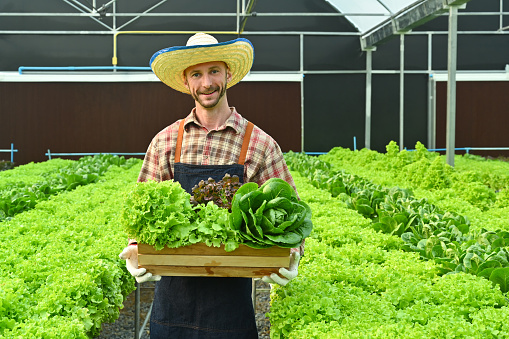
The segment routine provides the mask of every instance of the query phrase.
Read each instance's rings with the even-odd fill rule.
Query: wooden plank
[[[165,276],[189,276],[220,277],[261,277],[278,272],[281,267],[289,268],[290,254],[290,248],[273,247],[265,249],[255,249],[242,245],[234,251],[226,252],[223,247],[210,247],[202,243],[178,248],[165,248],[157,252],[154,247],[138,243],[138,257],[139,267],[145,267],[149,273]]]
[[[203,243],[198,243],[192,245],[176,248],[168,248],[166,247],[160,250],[157,250],[152,246],[144,244],[138,244],[138,253],[149,254],[196,254],[209,255],[232,256],[289,256],[289,248],[283,248],[275,246],[264,249],[254,249],[245,245],[241,244],[239,246],[236,250],[230,252],[226,252],[223,244],[219,247],[210,247]]]
[[[138,256],[139,266],[154,265],[189,266],[224,266],[247,267],[284,267],[289,265],[289,256],[281,257],[248,256],[216,256],[194,255],[142,255],[144,254]]]
[[[195,266],[191,267],[187,266],[146,266],[147,271],[155,275],[168,276],[174,276],[219,277],[236,277],[259,278],[264,276],[268,276],[272,273],[278,273],[279,268],[263,267],[201,267]]]

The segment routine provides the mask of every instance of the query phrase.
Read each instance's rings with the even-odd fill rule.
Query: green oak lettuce
[[[157,249],[161,249],[165,246],[178,247],[182,242],[182,238],[189,233],[195,213],[190,202],[190,195],[182,189],[179,183],[171,180],[160,182],[151,181],[138,183],[125,195],[124,204],[121,215],[121,222],[128,236],[135,239],[140,243],[152,245]]]
[[[135,239],[140,243],[151,245],[159,250],[167,246],[171,248],[181,247],[197,243],[204,243],[210,246],[218,247],[224,243],[226,251],[232,251],[239,247],[236,233],[229,228],[229,210],[216,206],[211,200],[206,204],[193,205],[190,200],[191,196],[181,186],[178,182],[170,180],[161,182],[150,181],[138,183],[126,194],[121,215],[121,222],[128,236]]]
[[[238,232],[242,243],[253,248],[264,248],[275,246],[290,248],[298,247],[302,242],[312,232],[311,209],[305,202],[299,200],[297,194],[287,182],[278,178],[271,178],[260,187],[255,183],[246,183],[239,188],[233,198],[230,219],[230,227]]]

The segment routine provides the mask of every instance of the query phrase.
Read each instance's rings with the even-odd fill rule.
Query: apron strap
[[[247,152],[250,141],[251,134],[254,126],[253,123],[248,121],[248,125],[247,125],[245,134],[238,162],[239,165],[244,165]],[[174,162],[176,163],[180,162],[181,149],[185,122],[185,119],[182,119],[180,123],[179,128],[175,152],[175,158]]]
[[[175,152],[175,158],[174,162],[176,163],[180,162],[181,148],[182,144],[183,134],[184,129],[185,119],[182,119],[180,123],[179,128],[178,134],[176,147]]]
[[[250,141],[251,134],[254,126],[253,123],[248,121],[248,125],[247,125],[245,134],[241,151],[238,162],[238,164],[243,165],[244,165],[247,152]]]

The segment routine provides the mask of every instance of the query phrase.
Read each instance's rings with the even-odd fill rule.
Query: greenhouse
[[[282,338],[509,338],[509,115],[504,108],[509,106],[509,0],[221,0],[217,1],[117,0],[2,0],[0,8],[0,243],[0,338],[113,338],[214,337],[202,328],[213,328],[228,337]],[[230,299],[231,291],[248,281],[249,293],[245,309],[234,313],[230,302],[215,302],[226,314],[249,319],[250,336],[231,324],[245,320],[221,321],[221,313],[202,311],[204,322],[177,326],[180,332],[166,332],[163,307],[182,308],[176,303],[163,303],[161,295],[178,281],[191,300],[203,298],[186,287],[193,281]],[[130,268],[132,248],[137,250]]]

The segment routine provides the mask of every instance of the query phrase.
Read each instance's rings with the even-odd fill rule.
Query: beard
[[[205,91],[200,91],[192,92],[191,95],[195,101],[199,103],[203,108],[212,108],[216,106],[224,95],[225,95],[226,91],[226,81],[224,86],[220,85],[211,87],[209,90]],[[217,98],[213,101],[208,102],[204,102],[200,97],[200,94],[207,93],[211,93],[213,92],[217,92],[218,94]]]

